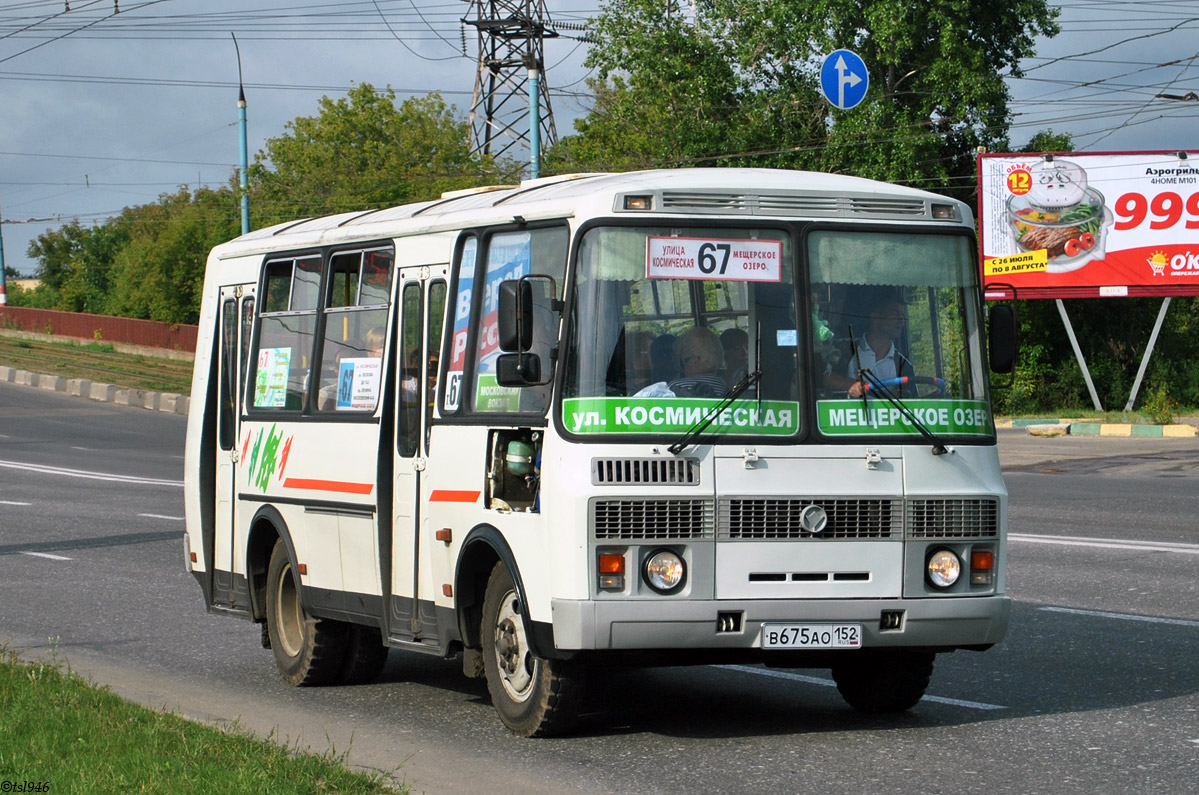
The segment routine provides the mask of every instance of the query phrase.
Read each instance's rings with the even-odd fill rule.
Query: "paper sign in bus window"
[[[337,387],[336,410],[373,410],[377,402],[381,383],[381,359],[367,357],[343,359],[340,363]]]
[[[259,353],[256,374],[254,408],[282,408],[286,406],[288,374],[290,369],[291,347],[286,347],[262,349]]]
[[[778,240],[743,240],[676,237],[651,237],[647,237],[646,274],[648,278],[662,278],[708,280],[777,282],[781,281],[782,242]]]

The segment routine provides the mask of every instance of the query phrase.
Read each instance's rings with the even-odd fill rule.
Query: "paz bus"
[[[363,682],[377,677],[391,648],[460,660],[465,676],[483,678],[503,724],[524,737],[562,732],[577,718],[586,670],[592,666],[735,662],[828,670],[851,707],[876,713],[909,709],[923,697],[938,653],[989,648],[1005,636],[1011,603],[1005,593],[1006,492],[997,455],[987,369],[1010,370],[1014,347],[1010,318],[984,317],[972,217],[966,205],[931,193],[847,176],[764,169],[689,169],[561,176],[446,194],[436,201],[290,222],[252,232],[213,249],[207,263],[186,444],[186,560],[209,610],[256,621],[284,679],[295,686]],[[878,340],[878,305],[888,305],[891,340]]]

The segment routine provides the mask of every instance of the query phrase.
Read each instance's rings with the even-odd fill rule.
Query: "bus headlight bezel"
[[[934,588],[938,590],[948,590],[958,583],[963,572],[962,560],[954,550],[947,547],[938,547],[930,552],[926,560],[926,581]]]
[[[647,555],[642,566],[642,577],[647,586],[655,592],[664,595],[677,593],[685,586],[687,579],[687,569],[683,555],[673,549],[661,548],[654,550]]]

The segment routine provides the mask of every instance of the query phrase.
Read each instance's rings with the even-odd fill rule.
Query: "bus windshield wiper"
[[[944,455],[949,451],[944,442],[926,426],[904,402],[883,385],[881,381],[867,368],[858,370],[860,379],[868,383],[869,389],[863,387],[862,392],[863,403],[865,407],[868,391],[875,391],[899,410],[919,432],[932,446],[932,454],[937,455]]]
[[[689,429],[674,443],[667,448],[671,454],[677,455],[685,448],[697,440],[702,433],[709,427],[722,412],[761,378],[762,373],[760,367],[742,378],[719,403],[708,412]]]

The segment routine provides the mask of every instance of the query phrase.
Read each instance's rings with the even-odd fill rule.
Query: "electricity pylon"
[[[541,147],[554,145],[557,139],[545,74],[543,41],[559,36],[548,23],[544,0],[469,0],[471,8],[463,22],[476,28],[478,36],[477,74],[470,115],[472,152],[501,157],[522,158],[527,150],[534,177],[538,172]]]

